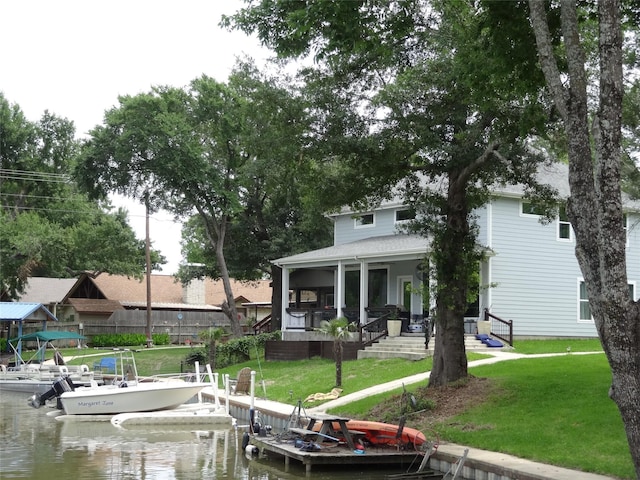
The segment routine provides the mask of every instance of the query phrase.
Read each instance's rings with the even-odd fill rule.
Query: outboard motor
[[[75,386],[69,376],[64,376],[54,382],[51,389],[41,395],[34,394],[33,396],[28,399],[28,404],[34,408],[40,408],[48,400],[55,397],[58,397],[64,393],[75,390]]]

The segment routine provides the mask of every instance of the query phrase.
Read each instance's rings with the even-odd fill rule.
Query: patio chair
[[[231,381],[231,393],[238,395],[243,394],[247,395],[250,393],[251,373],[251,368],[247,367],[243,367],[239,372],[237,377],[235,381]]]

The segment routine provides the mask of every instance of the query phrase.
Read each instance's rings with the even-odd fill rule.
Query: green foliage
[[[227,343],[216,344],[216,360],[217,366],[221,368],[227,366],[237,364],[249,360],[252,354],[259,350],[263,350],[266,341],[280,340],[281,336],[281,332],[277,331],[276,332],[264,333],[236,338],[230,339]]]
[[[179,215],[196,215],[188,224],[189,239],[183,244],[188,262],[205,263],[205,268],[198,271],[183,269],[180,274],[183,281],[189,276],[258,279],[271,272],[271,259],[313,247],[317,242],[330,240],[329,223],[318,210],[302,208],[308,187],[299,181],[301,173],[308,170],[300,160],[305,147],[308,124],[304,98],[295,94],[290,85],[277,76],[267,77],[250,63],[237,65],[226,83],[204,76],[194,79],[187,88],[157,87],[146,93],[120,97],[118,106],[106,112],[104,124],[96,127],[82,147],[76,174],[83,187],[100,199],[111,192],[125,193],[148,204],[151,209],[164,208]],[[234,336],[242,335],[232,293],[226,292],[228,296],[225,309]]]
[[[341,341],[348,338],[350,332],[353,331],[352,325],[351,325],[346,317],[341,317],[336,319],[328,320],[324,320],[320,322],[320,327],[315,330],[319,332],[329,336],[336,340],[340,340]]]
[[[223,343],[216,342],[215,346],[216,350],[215,356],[216,368],[222,368],[248,361],[256,352],[263,351],[266,341],[275,341],[280,340],[281,336],[280,331],[268,333],[263,333],[253,336],[246,336],[239,338],[232,338]],[[203,364],[209,361],[210,356],[209,353],[210,343],[199,349],[191,349],[185,360],[186,363],[192,365],[197,361]]]
[[[170,335],[167,333],[159,333],[155,334],[152,334],[152,338],[153,344],[158,346],[163,345],[169,345],[170,343]]]
[[[225,331],[223,328],[210,328],[199,332],[198,336],[203,340],[209,342],[216,342],[223,338]]]
[[[5,352],[7,348],[7,339],[5,338],[0,338],[0,352]]]
[[[473,211],[488,202],[490,186],[500,183],[520,184],[541,194],[551,194],[535,183],[535,173],[542,158],[531,150],[525,136],[543,131],[549,117],[540,101],[544,81],[537,68],[536,50],[530,48],[532,38],[522,3],[497,2],[495,19],[484,2],[407,0],[399,3],[384,0],[341,2],[295,2],[276,0],[269,2],[255,2],[222,21],[224,25],[258,35],[262,42],[283,57],[313,56],[318,62],[304,70],[305,89],[314,117],[312,141],[313,167],[318,175],[314,191],[322,200],[317,205],[336,208],[348,204],[361,211],[390,196],[399,196],[416,210],[417,218],[407,230],[432,239],[430,260],[436,273],[439,331],[459,331],[480,257],[477,247],[477,226]],[[463,349],[444,347],[445,355],[436,366],[430,381],[444,384],[466,375]],[[505,29],[527,45],[503,38]],[[450,368],[441,368],[447,361]]]
[[[122,333],[120,334],[104,334],[94,335],[89,343],[94,347],[122,347],[146,345],[146,334],[126,333]],[[168,345],[170,342],[169,334],[165,333],[161,333],[157,334],[153,334],[152,338],[154,345]]]
[[[189,351],[184,360],[186,364],[194,366],[197,361],[201,365],[206,364],[208,357],[207,352],[202,348],[194,348],[192,347]]]
[[[5,291],[14,299],[23,291],[25,283],[30,276],[73,277],[84,271],[105,272],[138,276],[144,272],[145,261],[144,242],[137,240],[133,231],[128,225],[125,211],[110,212],[110,204],[87,200],[70,177],[72,166],[78,147],[72,122],[45,112],[39,122],[28,122],[17,105],[11,105],[0,92],[0,179],[2,186],[0,193],[0,290]],[[156,263],[164,260],[154,251],[151,256]]]

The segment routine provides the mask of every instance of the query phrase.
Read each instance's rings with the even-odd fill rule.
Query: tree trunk
[[[467,377],[468,373],[464,337],[464,313],[467,307],[467,293],[470,268],[476,268],[476,262],[472,258],[474,237],[470,234],[465,186],[466,172],[457,173],[453,172],[449,177],[447,208],[447,221],[445,229],[437,234],[433,244],[438,290],[436,302],[436,332],[433,365],[428,386],[443,386]]]
[[[432,370],[430,375],[429,386],[443,386],[467,377],[468,373],[467,366],[467,361],[464,340],[464,325],[459,315],[446,308],[437,308],[436,323],[436,331],[433,364]]]
[[[578,18],[575,2],[562,2],[561,18],[568,68],[568,81],[561,78],[554,56],[543,0],[529,0],[531,16],[541,64],[546,80],[565,125],[568,141],[570,197],[567,212],[576,235],[576,255],[585,280],[592,316],[612,372],[610,394],[621,414],[637,478],[640,478],[640,338],[640,305],[631,297],[627,283],[626,248],[626,233],[624,229],[621,193],[621,120],[623,87],[622,74],[622,40],[620,4],[619,0],[598,1],[600,78],[599,102],[594,131],[590,132],[588,88],[585,67],[585,56],[580,40]]]
[[[223,251],[224,238],[218,238],[215,247],[216,258],[221,275],[226,298],[226,300],[221,307],[229,319],[233,337],[242,337],[243,335],[242,328],[238,316],[235,300],[231,286],[229,273]]]
[[[342,381],[342,368],[343,346],[341,340],[334,340],[334,351],[336,370],[336,387],[341,387]]]

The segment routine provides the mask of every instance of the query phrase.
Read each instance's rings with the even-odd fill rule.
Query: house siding
[[[521,215],[519,199],[501,198],[492,202],[493,249],[496,255],[491,259],[492,279],[494,286],[491,293],[492,313],[502,318],[514,320],[514,336],[595,337],[597,333],[593,322],[578,320],[578,286],[582,276],[575,254],[575,241],[562,241],[557,239],[557,222],[542,224],[538,217]],[[638,265],[637,230],[630,230],[630,246],[627,256],[629,260],[629,282],[635,283],[638,278]]]
[[[398,233],[395,222],[395,208],[389,208],[374,211],[374,225],[357,227],[355,225],[354,214],[346,214],[336,217],[335,226],[335,233],[334,237],[335,245],[339,245],[361,240],[372,237],[390,235]]]
[[[593,321],[579,319],[579,288],[582,275],[575,254],[575,237],[572,231],[570,239],[558,239],[558,219],[543,223],[538,216],[521,214],[521,191],[515,188],[496,193],[490,203],[476,210],[474,220],[478,228],[477,245],[487,248],[487,256],[481,266],[480,309],[487,308],[495,315],[506,320],[513,319],[514,335],[520,337],[598,337]],[[356,227],[353,212],[345,212],[334,217],[334,237],[336,246],[399,233],[399,225],[395,221],[396,210],[404,208],[401,204],[392,203],[384,205],[371,213],[376,215],[372,226]],[[421,260],[396,261],[379,257],[368,268],[388,268],[388,303],[402,304],[402,292],[398,291],[399,278],[412,279],[412,285],[416,290],[422,285],[416,274],[416,267]],[[634,285],[635,300],[640,297],[640,213],[628,213],[627,271],[629,283]],[[412,314],[422,313],[421,297],[416,292],[412,297]],[[565,194],[564,177],[559,177],[554,180]],[[638,204],[626,203],[637,210]]]
[[[640,214],[628,214],[628,232],[627,259],[627,266],[629,282],[635,282],[635,299],[640,298],[639,290],[640,288]]]

